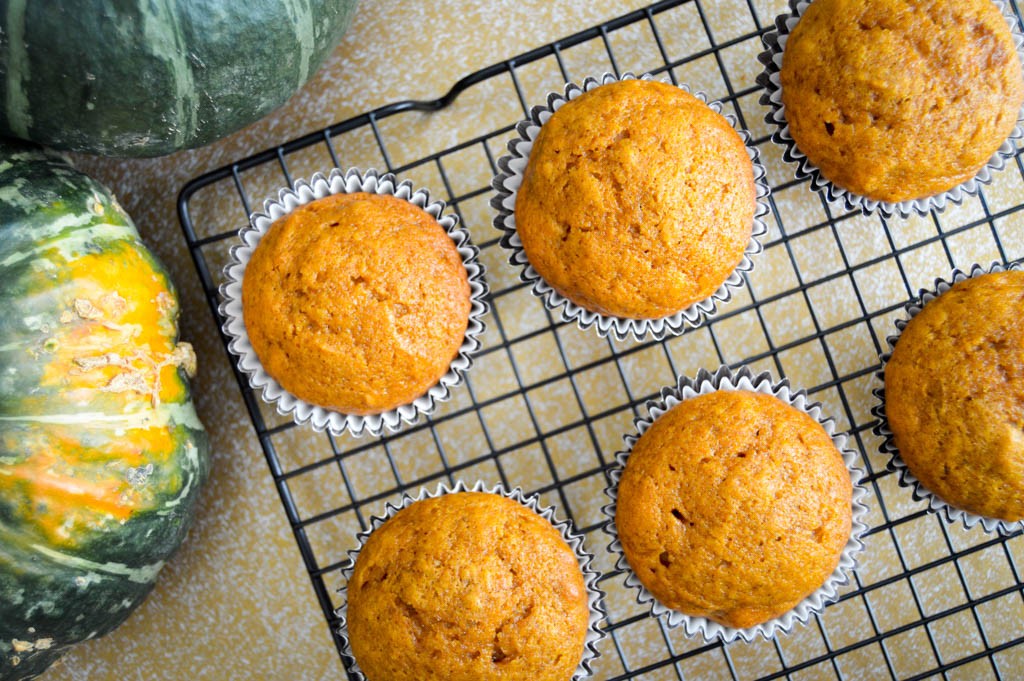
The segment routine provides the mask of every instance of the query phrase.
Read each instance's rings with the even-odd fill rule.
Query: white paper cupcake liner
[[[222,300],[219,309],[225,320],[222,328],[229,338],[228,348],[237,356],[239,369],[247,376],[251,389],[262,392],[262,400],[274,405],[280,414],[289,415],[299,424],[310,424],[317,432],[326,430],[335,435],[347,432],[357,436],[367,433],[378,437],[386,430],[395,431],[404,423],[412,423],[422,415],[431,413],[437,403],[450,398],[452,388],[464,382],[466,373],[472,365],[474,353],[481,347],[480,337],[485,328],[483,318],[488,308],[485,298],[488,291],[478,249],[470,240],[468,231],[459,226],[457,216],[443,213],[446,204],[439,200],[432,201],[426,189],[415,189],[409,180],[398,181],[392,173],[380,175],[373,169],[365,171],[333,169],[327,177],[318,172],[308,181],[298,180],[293,189],[281,189],[277,198],[265,200],[263,211],[253,213],[247,226],[239,231],[240,245],[232,247],[230,263],[224,269],[227,281],[219,287]],[[425,393],[410,403],[382,413],[366,416],[340,413],[302,400],[286,390],[266,372],[251,345],[243,319],[241,282],[252,253],[273,222],[301,206],[329,195],[362,192],[395,196],[423,209],[438,221],[454,243],[467,271],[471,300],[471,308],[465,338],[447,372]]]
[[[834,420],[823,415],[820,403],[810,402],[805,391],[791,389],[787,378],[775,383],[767,372],[755,375],[745,366],[733,372],[725,365],[712,373],[702,368],[694,379],[680,377],[677,386],[663,388],[660,398],[647,402],[648,416],[634,419],[635,431],[624,436],[625,450],[616,453],[615,464],[609,472],[610,486],[604,491],[612,502],[601,509],[608,518],[602,528],[611,538],[608,550],[617,556],[616,567],[624,573],[626,585],[637,590],[637,603],[650,605],[650,612],[670,627],[683,626],[687,636],[701,635],[707,643],[719,639],[726,643],[741,639],[749,643],[760,634],[766,640],[780,632],[789,632],[797,622],[805,623],[811,615],[822,611],[827,604],[837,599],[839,588],[849,583],[852,572],[858,564],[858,555],[864,548],[862,538],[867,529],[867,491],[861,483],[865,473],[855,465],[857,454],[846,447],[848,438],[844,433],[836,432]],[[704,617],[687,615],[664,605],[640,582],[625,557],[615,523],[618,486],[628,458],[636,443],[658,417],[685,400],[719,390],[745,390],[771,395],[811,416],[823,427],[842,456],[852,480],[852,519],[851,534],[841,554],[838,565],[823,585],[790,610],[776,618],[748,628],[737,628],[724,625]]]
[[[491,183],[496,193],[489,202],[496,212],[493,225],[502,232],[500,243],[509,253],[509,262],[518,269],[520,280],[531,285],[533,293],[541,299],[546,307],[565,321],[575,321],[581,329],[595,328],[600,337],[611,335],[622,341],[630,335],[640,341],[648,335],[657,340],[682,333],[687,327],[697,327],[716,312],[718,303],[730,301],[733,291],[744,284],[743,274],[751,271],[754,265],[751,256],[761,252],[760,238],[768,232],[764,218],[771,211],[767,199],[770,192],[764,167],[760,162],[758,150],[750,144],[750,135],[740,127],[737,117],[723,112],[722,104],[709,101],[704,93],[693,92],[685,85],[679,87],[707,104],[714,111],[724,116],[741,137],[753,166],[756,197],[756,205],[751,237],[742,259],[722,285],[710,296],[675,314],[660,318],[636,319],[599,314],[576,304],[553,289],[529,263],[516,230],[514,209],[517,195],[533,144],[542,125],[565,103],[594,88],[620,80],[614,74],[606,73],[599,79],[587,76],[582,86],[566,83],[564,93],[549,93],[545,105],[533,106],[528,119],[516,125],[517,137],[508,143],[509,154],[501,157],[497,163],[499,171]],[[634,74],[622,74],[621,80],[637,79]],[[639,79],[652,80],[651,76],[644,74]]]
[[[819,169],[798,149],[790,131],[783,102],[780,75],[783,54],[789,34],[811,3],[807,0],[789,0],[790,13],[777,16],[774,29],[762,35],[762,40],[766,48],[757,58],[766,67],[756,80],[765,89],[760,98],[760,103],[770,108],[764,120],[775,128],[771,140],[783,147],[783,160],[798,164],[794,176],[799,180],[810,179],[811,188],[824,195],[828,202],[844,206],[846,210],[858,210],[866,214],[877,212],[886,218],[898,215],[906,217],[912,214],[926,215],[933,210],[942,212],[950,203],[960,205],[968,196],[977,195],[982,185],[992,182],[992,173],[1003,169],[1007,161],[1016,154],[1015,141],[1024,138],[1024,108],[1020,111],[1017,124],[1007,138],[976,176],[945,192],[923,198],[898,202],[887,202],[868,198],[837,186],[823,176]],[[1003,0],[993,0],[1008,22],[1019,55],[1024,55],[1024,35],[1011,5]]]
[[[898,482],[901,487],[911,489],[913,500],[926,502],[930,511],[934,512],[951,524],[960,522],[967,530],[981,524],[985,531],[991,533],[1013,534],[1024,530],[1024,521],[1009,521],[982,516],[949,504],[922,484],[913,474],[900,456],[887,420],[884,381],[885,369],[900,336],[912,318],[922,311],[924,306],[952,288],[954,284],[989,273],[1022,269],[1018,262],[1005,267],[1002,263],[992,263],[987,269],[975,264],[966,272],[956,268],[951,274],[949,280],[936,279],[933,289],[919,291],[918,297],[905,304],[905,317],[895,321],[897,333],[887,337],[888,351],[881,355],[881,366],[876,375],[876,381],[880,386],[872,391],[878,402],[870,411],[878,420],[872,431],[884,439],[879,446],[879,451],[890,456],[886,468],[898,474]]]
[[[404,493],[398,505],[386,503],[383,515],[370,517],[370,529],[357,534],[358,547],[348,552],[348,559],[342,569],[346,585],[340,591],[343,597],[342,605],[334,612],[341,621],[336,632],[342,643],[342,653],[354,678],[364,681],[366,678],[353,654],[348,635],[347,624],[347,585],[352,576],[357,558],[372,533],[401,510],[426,498],[435,498],[446,494],[458,492],[481,492],[498,495],[514,500],[538,514],[553,526],[576,555],[586,585],[590,615],[582,656],[572,679],[576,681],[591,676],[593,663],[600,655],[598,643],[606,634],[602,626],[605,618],[604,593],[597,585],[601,574],[592,567],[593,556],[584,549],[583,536],[573,529],[571,522],[559,520],[553,507],[540,506],[539,496],[535,494],[527,495],[518,486],[510,491],[500,485],[488,487],[479,481],[470,488],[461,481],[451,487],[441,483],[432,493],[422,488],[415,497]]]

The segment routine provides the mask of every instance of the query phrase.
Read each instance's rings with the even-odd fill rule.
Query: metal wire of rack
[[[888,220],[841,211],[797,181],[774,148],[759,100],[756,56],[774,19],[758,0],[666,0],[473,73],[436,101],[391,104],[225,166],[188,182],[178,198],[181,226],[218,329],[220,271],[234,238],[259,199],[297,179],[299,168],[374,167],[405,177],[426,177],[433,196],[445,199],[483,251],[491,287],[488,337],[465,386],[431,418],[380,438],[331,437],[297,425],[269,410],[237,371],[235,375],[326,622],[335,631],[341,568],[357,531],[402,492],[480,478],[537,493],[582,532],[603,573],[609,613],[596,679],[1016,678],[1024,669],[1024,546],[1021,535],[996,536],[943,523],[897,484],[872,432],[871,393],[881,351],[904,302],[955,268],[986,260],[1015,261],[1024,257],[1024,165],[1020,152],[979,196],[931,217]],[[731,107],[762,153],[772,186],[772,227],[743,292],[703,326],[662,342],[615,342],[557,321],[511,272],[489,220],[490,179],[516,124],[543,93],[606,70],[618,74],[627,69],[694,85]],[[846,428],[866,470],[872,510],[862,565],[838,601],[806,625],[775,639],[725,645],[693,640],[653,619],[622,584],[600,527],[606,472],[632,419],[663,385],[719,364],[766,369],[804,389]],[[417,130],[448,109],[481,91],[489,99],[500,86],[513,109],[501,124],[424,156],[416,146]],[[744,30],[722,30],[712,6],[729,4],[746,25]]]

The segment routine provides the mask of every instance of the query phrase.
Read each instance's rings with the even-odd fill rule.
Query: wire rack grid
[[[759,0],[666,0],[469,75],[436,102],[398,102],[224,166],[186,184],[178,198],[181,226],[219,329],[217,288],[235,236],[257,204],[294,180],[333,167],[372,167],[409,178],[449,204],[480,246],[491,289],[488,331],[467,383],[429,419],[380,438],[335,437],[296,425],[264,405],[236,370],[236,377],[328,627],[335,631],[346,552],[370,518],[405,492],[459,481],[520,486],[571,519],[602,571],[608,617],[595,679],[689,679],[1018,678],[1024,664],[1024,539],[944,523],[898,484],[880,451],[871,410],[879,355],[905,302],[956,267],[1024,258],[1024,165],[1019,152],[978,196],[931,216],[889,220],[845,212],[798,182],[771,139],[756,82],[761,39],[785,4]],[[518,121],[549,92],[590,75],[629,70],[689,85],[724,103],[753,135],[772,184],[770,231],[743,290],[708,323],[662,342],[617,342],[557,321],[514,275],[491,224],[490,180]],[[786,636],[727,644],[690,639],[651,616],[624,585],[601,529],[607,468],[645,402],[682,376],[724,364],[768,371],[807,391],[849,433],[870,490],[870,527],[860,568],[836,604]],[[422,148],[427,131],[446,145],[435,152]]]

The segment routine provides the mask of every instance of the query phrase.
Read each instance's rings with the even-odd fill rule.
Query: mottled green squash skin
[[[208,439],[194,410],[187,379],[196,366],[191,347],[177,340],[177,297],[165,270],[142,243],[131,221],[104,187],[70,167],[62,157],[27,144],[0,140],[0,681],[34,678],[75,643],[105,634],[120,625],[152,589],[159,570],[183,540],[194,514],[197,497],[208,473]]]
[[[41,2],[6,0],[0,4],[0,133],[57,148],[113,156],[156,156],[213,142],[255,121],[281,105],[313,75],[338,42],[352,20],[358,0],[66,0]]]

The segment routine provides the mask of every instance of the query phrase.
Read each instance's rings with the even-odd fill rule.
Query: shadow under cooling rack
[[[492,293],[483,348],[466,382],[431,418],[381,438],[332,437],[296,425],[264,405],[237,370],[235,375],[328,626],[335,628],[342,565],[369,517],[406,491],[464,480],[520,486],[574,521],[602,573],[609,615],[595,679],[1016,678],[1024,667],[1024,545],[1021,536],[995,536],[944,523],[898,486],[871,430],[872,389],[879,356],[903,303],[955,268],[1024,258],[1024,166],[1019,153],[980,195],[931,216],[889,220],[844,212],[798,181],[771,141],[756,81],[762,36],[785,5],[767,0],[670,0],[627,15],[471,74],[440,100],[391,104],[225,166],[191,181],[180,193],[181,226],[219,329],[218,292],[229,248],[251,212],[281,187],[336,166],[389,170],[447,201],[480,247]],[[548,92],[606,71],[643,73],[693,87],[724,103],[755,139],[772,185],[770,230],[744,289],[707,324],[662,342],[616,342],[556,321],[508,266],[491,223],[490,180],[518,121]],[[838,602],[787,636],[726,645],[693,640],[651,618],[624,586],[600,528],[605,472],[642,404],[678,377],[723,364],[767,370],[808,391],[851,437],[867,475],[871,525],[859,571]]]

